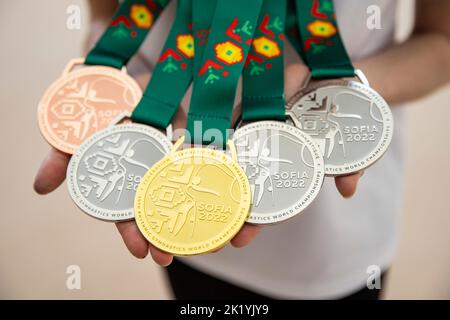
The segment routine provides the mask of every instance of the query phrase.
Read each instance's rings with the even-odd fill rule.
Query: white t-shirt
[[[180,259],[185,263],[207,273],[235,284],[274,298],[293,298],[304,299],[327,298],[338,298],[352,293],[363,288],[368,277],[367,268],[372,265],[378,265],[382,270],[388,268],[392,260],[397,243],[401,198],[401,186],[403,166],[403,138],[401,128],[403,127],[401,111],[393,107],[395,122],[394,139],[389,149],[382,159],[366,171],[359,184],[356,195],[348,200],[342,198],[335,187],[333,179],[327,178],[317,199],[303,214],[279,225],[265,227],[257,238],[247,247],[239,249],[228,246],[216,253]],[[396,1],[388,0],[335,0],[336,14],[346,48],[354,61],[374,54],[392,43],[395,29]],[[175,3],[171,3],[155,26],[140,52],[152,63],[156,61],[174,16]],[[370,30],[367,26],[368,13],[367,9],[371,4],[380,7],[381,29]],[[291,48],[287,55],[288,63],[296,62]],[[182,107],[187,109],[188,103],[186,98]]]

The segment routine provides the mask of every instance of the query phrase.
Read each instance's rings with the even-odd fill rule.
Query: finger
[[[239,248],[243,247],[247,245],[258,235],[262,228],[261,226],[254,225],[248,224],[246,223],[243,227],[238,233],[231,241],[231,243],[234,247]]]
[[[157,248],[152,245],[150,245],[150,252],[153,259],[158,265],[165,267],[169,266],[172,263],[173,259],[173,255],[172,255]]]
[[[66,176],[66,172],[67,166],[71,156],[58,150],[52,148],[48,156],[42,163],[39,169],[35,178],[34,185],[34,190],[39,194],[46,194],[56,189],[64,180]]]
[[[122,237],[123,240],[126,246],[132,255],[136,257],[141,259],[146,257],[149,249],[149,245],[147,241],[144,237],[140,232],[135,222],[136,221],[128,221],[124,222],[120,222],[116,223],[117,228]]]
[[[303,86],[306,79],[309,73],[309,69],[305,65],[301,64],[292,64],[287,67],[285,73],[285,94],[287,101]]]
[[[357,185],[364,172],[363,171],[359,171],[359,172],[346,176],[342,176],[338,177],[335,178],[335,183],[337,188],[339,192],[344,198],[348,198],[352,197],[355,193],[356,191]]]

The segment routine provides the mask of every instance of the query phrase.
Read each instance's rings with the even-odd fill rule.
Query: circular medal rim
[[[134,210],[136,223],[142,235],[154,246],[166,252],[179,256],[190,256],[208,253],[219,249],[226,245],[241,229],[248,217],[251,205],[251,195],[250,186],[245,174],[239,164],[223,152],[217,150],[206,148],[195,148],[195,147],[177,151],[167,155],[155,164],[143,177],[136,192]],[[159,237],[157,233],[151,232],[145,217],[144,206],[146,196],[149,185],[155,175],[170,164],[180,160],[195,157],[201,157],[219,161],[233,172],[242,187],[246,183],[246,187],[249,191],[247,196],[242,193],[239,210],[235,215],[236,217],[233,221],[228,223],[224,230],[229,230],[229,232],[223,231],[211,238],[187,245],[176,241],[170,242]],[[239,170],[243,179],[239,179],[237,174]],[[233,225],[237,225],[230,230],[228,229]],[[224,237],[223,233],[228,233],[228,236]],[[194,249],[198,247],[208,249]],[[171,249],[175,246],[178,249]],[[241,211],[246,213],[240,214]],[[164,244],[163,246],[159,242]]]
[[[134,203],[129,209],[115,210],[111,210],[99,207],[91,203],[82,195],[76,182],[76,179],[80,162],[86,151],[90,149],[95,143],[109,135],[122,132],[128,132],[141,133],[145,134],[158,143],[162,148],[166,150],[166,154],[170,151],[173,145],[171,141],[162,132],[155,128],[146,125],[135,123],[128,123],[124,124],[120,124],[105,128],[95,133],[84,141],[76,151],[70,160],[67,169],[67,185],[70,196],[80,210],[89,216],[102,221],[109,222],[113,222],[128,221],[134,219]],[[81,202],[80,199],[84,199],[84,202],[89,202],[90,208],[103,213],[103,215],[99,215]],[[118,218],[110,219],[106,217],[113,215],[112,214],[124,215],[124,218]]]
[[[345,165],[334,165],[327,163],[327,161],[324,157],[325,167],[325,175],[328,177],[333,177],[351,174],[368,168],[378,161],[386,152],[392,140],[394,132],[394,119],[389,105],[380,94],[370,87],[360,82],[344,79],[334,79],[332,80],[327,80],[312,82],[296,94],[287,105],[288,111],[291,111],[293,107],[302,97],[315,90],[326,87],[343,87],[353,89],[369,97],[373,97],[378,102],[377,105],[383,119],[383,129],[378,144],[361,160],[353,161]],[[388,133],[387,129],[388,127],[392,128]],[[352,169],[345,169],[345,167],[352,167]],[[373,154],[379,150],[378,155]],[[315,141],[320,140],[310,137]],[[360,165],[362,161],[364,161],[364,165]],[[297,117],[294,113],[293,116]],[[382,145],[385,140],[384,146]]]
[[[318,146],[312,138],[306,133],[294,126],[286,123],[277,121],[266,120],[248,124],[236,130],[232,138],[234,142],[246,134],[260,130],[280,130],[295,136],[305,145],[307,146],[313,156],[314,168],[314,175],[311,180],[312,182],[308,188],[308,191],[295,203],[287,208],[280,210],[275,213],[255,213],[252,206],[247,222],[252,224],[261,225],[266,225],[277,224],[302,214],[307,207],[315,200],[319,193],[323,184],[325,176],[323,157]],[[292,214],[287,214],[280,218],[275,217],[283,212],[287,212],[292,210]],[[304,202],[304,199],[313,191],[315,191],[308,200]],[[262,217],[266,218],[268,215],[271,219],[263,220],[258,220],[257,217]],[[297,210],[293,210],[301,202],[305,203]],[[315,181],[320,180],[319,185],[315,186]],[[315,156],[318,156],[318,160]]]
[[[111,77],[118,80],[130,89],[135,99],[137,104],[142,95],[142,91],[135,79],[123,70],[119,70],[115,68],[106,66],[85,66],[85,67],[65,73],[52,82],[43,95],[40,100],[37,108],[39,129],[41,134],[48,143],[53,147],[67,154],[73,154],[80,145],[76,145],[62,141],[53,132],[48,122],[49,103],[63,85],[77,78],[91,75]],[[131,110],[134,106],[130,106]]]

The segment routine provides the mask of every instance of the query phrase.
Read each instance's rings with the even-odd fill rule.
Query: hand
[[[57,188],[65,179],[67,166],[71,156],[52,148],[48,156],[41,165],[35,179],[34,188],[38,194],[46,194],[51,192]],[[173,255],[158,249],[149,243],[140,232],[134,221],[116,223],[117,228],[121,235],[124,242],[131,254],[138,258],[145,258],[150,253],[154,261],[162,266],[168,266],[172,261]],[[305,79],[308,71],[303,65],[293,65],[288,67],[286,71],[285,90],[287,98],[291,97],[299,86]],[[231,245],[238,248],[248,245],[258,234],[261,230],[260,226],[245,224],[236,236],[231,241]],[[362,174],[358,173],[344,177],[337,177],[335,181],[338,190],[345,198],[350,197],[354,194],[359,179]],[[186,116],[181,107],[174,118],[173,125],[174,129],[184,127],[186,120]],[[136,77],[137,82],[144,88],[149,78],[149,73]],[[240,111],[238,108],[233,115],[235,120]]]
[[[35,191],[40,194],[48,194],[57,188],[65,180],[67,167],[69,161],[71,156],[56,149],[52,148],[48,156],[42,163],[35,178],[34,187]],[[155,262],[165,267],[171,263],[173,256],[156,248],[152,245],[143,237],[134,221],[115,223],[122,237],[124,242],[131,253],[138,258],[145,258],[149,251]],[[260,228],[256,226],[249,225],[245,225],[235,237],[231,241],[232,245],[236,247],[242,247],[249,243],[257,234]],[[185,127],[186,116],[181,107],[174,118],[173,125],[174,129]],[[148,73],[135,77],[141,87],[144,87],[148,81],[150,75]]]

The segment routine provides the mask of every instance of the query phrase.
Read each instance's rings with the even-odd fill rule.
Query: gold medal
[[[176,151],[183,144],[184,138],[180,138],[174,146],[172,152],[154,165],[144,176],[137,189],[134,206],[136,222],[141,232],[150,243],[162,250],[175,255],[193,255],[211,252],[220,248],[230,241],[241,228],[248,217],[251,201],[251,194],[249,182],[244,172],[236,160],[235,144],[229,143],[233,159],[220,151],[203,148],[192,148]]]

